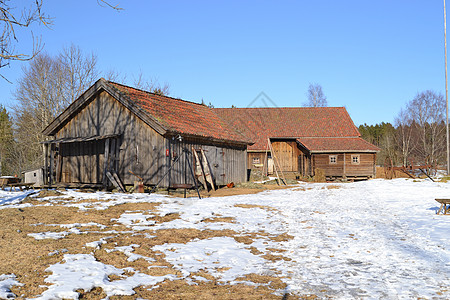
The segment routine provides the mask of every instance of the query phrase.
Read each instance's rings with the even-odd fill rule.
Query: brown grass
[[[386,179],[385,172],[385,171],[384,167],[376,167],[376,178]],[[409,176],[404,173],[400,171],[396,170],[395,172],[394,170],[394,178],[410,178]]]
[[[238,195],[249,194],[254,194],[259,193],[266,190],[276,190],[281,189],[292,188],[292,186],[279,185],[275,184],[263,184],[251,183],[253,187],[237,187],[229,188],[225,186],[220,188],[215,191],[211,190],[212,191],[200,190],[200,194],[202,198],[217,197],[222,197]],[[170,191],[169,195],[173,197],[184,197],[184,191],[180,190],[175,191]],[[197,192],[194,188],[193,190],[188,190],[186,197],[198,197]],[[167,194],[167,191],[160,191],[159,193],[163,194]]]
[[[64,254],[92,253],[99,262],[120,268],[131,267],[139,272],[155,276],[162,276],[170,274],[181,275],[181,273],[165,260],[165,255],[157,251],[153,251],[153,246],[168,243],[187,243],[194,240],[225,236],[232,237],[238,242],[249,245],[257,238],[265,237],[275,241],[285,241],[294,238],[288,234],[272,235],[266,232],[250,233],[240,233],[230,230],[165,229],[157,230],[147,230],[131,233],[129,228],[113,220],[130,211],[148,213],[155,212],[160,203],[130,203],[113,206],[104,210],[79,211],[77,208],[62,206],[67,200],[56,199],[54,206],[37,206],[21,208],[8,208],[0,210],[0,270],[0,274],[15,274],[18,281],[25,286],[13,286],[11,291],[20,298],[33,298],[43,293],[47,284],[43,281],[50,273],[44,271],[51,265],[62,262]],[[256,287],[243,284],[229,285],[220,282],[208,273],[200,272],[192,275],[202,276],[210,281],[198,281],[196,285],[190,285],[184,280],[166,280],[152,290],[147,287],[139,287],[135,289],[136,294],[132,296],[110,297],[113,299],[196,299],[281,299],[273,291],[284,289],[285,285],[278,276],[250,274],[239,280],[254,282],[261,285]],[[78,227],[84,234],[70,234],[63,238],[56,240],[51,239],[37,240],[27,235],[31,233],[68,231],[67,227],[62,229],[58,224],[90,223],[89,222],[105,225],[104,230],[97,226]],[[135,247],[133,252],[155,261],[143,259],[128,262],[128,257],[123,253],[113,249],[119,246],[127,246],[137,243],[141,247]],[[261,255],[271,261],[286,259],[282,254],[283,250],[271,249],[271,253],[263,253],[254,247],[247,247],[255,255]],[[107,296],[103,290],[97,287],[90,291],[78,291],[81,299],[101,299]],[[148,218],[159,223],[169,222],[180,217],[177,213],[164,216],[152,216]],[[235,222],[233,218],[217,215],[202,222]],[[97,241],[108,236],[107,242],[96,249],[84,246],[89,242]],[[259,208],[267,210],[275,210],[268,206],[240,204],[235,206],[246,209]],[[43,205],[46,201],[28,198],[25,202]],[[58,196],[59,193],[41,192],[41,197]],[[285,299],[299,299],[291,295],[286,295]],[[119,280],[118,276],[111,276],[109,280]],[[99,200],[82,200],[97,202]],[[148,234],[155,238],[147,238]],[[118,233],[107,232],[112,230]]]

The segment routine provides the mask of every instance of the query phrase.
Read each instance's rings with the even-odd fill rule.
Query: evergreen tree
[[[7,111],[4,107],[0,105],[0,175],[12,174],[12,158],[14,143],[12,123],[11,119]]]

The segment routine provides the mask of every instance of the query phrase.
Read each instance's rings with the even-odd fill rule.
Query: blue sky
[[[192,101],[211,103],[217,107],[245,107],[262,92],[268,95],[277,106],[301,106],[305,101],[309,83],[317,83],[322,86],[330,106],[345,106],[356,124],[392,122],[400,109],[419,92],[429,89],[445,94],[444,60],[443,1],[391,0],[365,1],[361,0],[283,1],[124,1],[110,0],[125,9],[119,12],[98,5],[96,0],[44,0],[44,11],[55,19],[51,30],[41,26],[32,28],[45,44],[44,51],[54,55],[73,43],[87,53],[93,52],[98,55],[100,71],[114,70],[126,75],[130,81],[141,72],[146,76],[170,85],[170,95]],[[12,63],[10,67],[0,70],[13,84],[0,80],[0,104],[10,106],[14,104],[13,95],[16,81],[21,75],[21,68],[28,63]],[[29,40],[21,34],[18,50],[28,51]],[[28,0],[15,1],[18,6]]]

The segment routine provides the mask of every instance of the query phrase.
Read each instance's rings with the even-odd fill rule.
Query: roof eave
[[[192,134],[188,134],[180,132],[174,131],[167,131],[165,135],[167,137],[171,137],[179,135],[183,138],[192,139],[198,139],[211,142],[213,143],[228,144],[238,144],[244,146],[253,145],[254,143],[249,141],[239,140],[221,139],[210,137]]]
[[[310,153],[313,154],[318,154],[335,153],[377,153],[380,151],[378,150],[310,150]]]

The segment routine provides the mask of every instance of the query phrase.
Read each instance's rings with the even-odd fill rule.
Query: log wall
[[[351,177],[375,177],[375,167],[376,153],[331,153],[327,154],[312,154],[312,162],[314,170],[319,168],[325,171],[325,176],[330,177],[344,177],[342,176]],[[359,163],[352,163],[352,155],[356,155],[359,156]],[[335,155],[337,159],[335,164],[330,164],[330,155]]]

